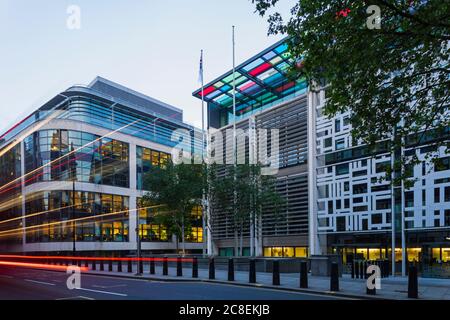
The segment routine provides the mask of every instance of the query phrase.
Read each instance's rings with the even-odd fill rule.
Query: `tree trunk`
[[[238,249],[239,251],[238,236],[238,231],[237,226],[234,231],[235,244],[234,253],[235,256],[239,256],[239,252]]]
[[[240,248],[239,246],[240,254],[239,254],[242,258],[243,254],[243,227],[241,224],[240,231]]]
[[[182,237],[182,254],[185,255],[185,226],[184,219],[183,217],[182,224],[182,231],[181,229]]]

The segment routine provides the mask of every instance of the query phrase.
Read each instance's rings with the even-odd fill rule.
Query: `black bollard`
[[[100,261],[100,271],[104,271],[104,262],[102,258]]]
[[[132,273],[132,263],[131,259],[128,259],[127,271],[128,273]]]
[[[80,267],[81,267],[82,263],[81,259],[78,259],[77,262],[77,266]]]
[[[163,260],[163,275],[166,276],[168,275],[168,262],[167,257],[164,257]]]
[[[273,269],[273,285],[280,285],[280,278],[279,261],[274,259],[272,267]]]
[[[142,259],[139,259],[138,262],[138,274],[143,274],[143,263]]]
[[[94,259],[92,262],[92,270],[96,270],[96,262]]]
[[[418,278],[417,267],[413,265],[409,265],[408,280],[408,298],[413,299],[417,299],[418,297]]]
[[[364,261],[360,261],[360,266],[359,264],[360,270],[360,279],[363,279],[364,277]]]
[[[371,289],[370,290],[368,283],[366,283],[366,294],[371,295],[376,295],[376,292],[375,283],[371,284],[371,285],[375,286]],[[374,272],[375,274],[375,271],[369,274],[369,271],[368,273],[366,269],[366,275],[367,273],[366,277],[368,279]],[[375,279],[374,281],[376,281]]]
[[[209,259],[209,279],[215,279],[215,267],[214,258],[210,258],[212,259]]]
[[[355,266],[353,261],[351,264],[351,278],[354,279],[355,277]]]
[[[151,258],[150,263],[150,274],[153,275],[155,274],[155,263],[154,258]]]
[[[108,262],[108,271],[111,272],[113,271],[113,262],[114,261],[110,260]]]
[[[367,279],[368,277],[367,269],[368,265],[368,263],[366,260],[364,263],[363,275],[364,273],[364,279]]]
[[[233,281],[235,280],[234,271],[234,260],[233,258],[229,258],[228,261],[228,281]]]
[[[332,262],[334,263],[331,263],[331,268],[330,287],[330,291],[334,291],[335,292],[339,291],[339,274],[338,265],[336,262]]]
[[[300,264],[300,288],[308,288],[308,275],[307,262],[305,261],[301,261]]]
[[[198,278],[198,260],[195,256],[192,261],[192,278]]]
[[[88,260],[85,260],[84,265],[87,269],[88,267]]]
[[[354,263],[355,275],[356,279],[359,279],[360,270],[359,261],[355,261]]]
[[[118,260],[118,265],[117,270],[118,272],[122,272],[122,260]]]
[[[181,277],[183,276],[182,267],[182,261],[180,257],[177,257],[177,277]]]
[[[249,262],[249,283],[256,283],[256,264],[254,259],[251,259]]]

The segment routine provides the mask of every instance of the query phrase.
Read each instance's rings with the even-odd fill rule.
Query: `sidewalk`
[[[404,277],[390,277],[381,279],[381,289],[376,291],[376,296],[366,295],[366,279],[351,279],[350,275],[344,275],[339,280],[340,292],[330,292],[330,278],[326,277],[316,277],[308,276],[308,289],[303,289],[299,288],[299,273],[280,273],[280,286],[272,286],[272,273],[266,273],[258,272],[256,276],[257,284],[250,284],[248,272],[244,271],[235,271],[235,282],[227,282],[228,270],[215,270],[215,280],[209,280],[209,273],[207,269],[198,269],[198,279],[192,279],[191,263],[186,263],[183,269],[183,277],[176,277],[176,268],[169,266],[168,271],[169,276],[162,276],[162,263],[156,263],[154,276],[150,274],[150,268],[148,263],[144,263],[144,272],[142,276],[136,276],[137,266],[134,262],[132,273],[128,273],[126,264],[122,265],[122,272],[117,272],[117,265],[115,264],[112,272],[107,271],[109,266],[106,262],[104,266],[105,271],[100,271],[100,264],[97,264],[96,271],[91,270],[91,263],[89,266],[88,274],[93,274],[123,277],[139,278],[158,281],[202,281],[269,288],[272,288],[303,292],[327,294],[359,299],[407,299],[408,279]],[[446,300],[450,300],[450,279],[419,278],[419,299]]]

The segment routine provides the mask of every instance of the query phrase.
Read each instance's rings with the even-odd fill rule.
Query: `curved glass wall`
[[[107,138],[101,138],[93,134],[77,131],[59,130],[43,130],[36,132],[24,139],[25,153],[25,172],[30,174],[26,178],[27,185],[40,181],[75,181],[129,188],[129,147],[127,143]]]
[[[172,147],[177,146],[185,150],[195,154],[201,154],[201,132],[187,125],[182,124],[162,116],[140,114],[125,107],[117,104],[105,103],[95,100],[79,96],[71,98],[69,105],[65,105],[66,111],[57,118],[61,118],[80,121],[112,130],[118,130],[123,133]],[[172,135],[176,129],[184,129],[183,141],[172,141]]]
[[[26,218],[26,227],[35,226],[37,227],[28,229],[26,237],[28,243],[39,242],[58,242],[73,241],[73,226],[71,220],[89,217],[93,219],[86,219],[75,222],[76,234],[76,242],[127,242],[129,239],[129,198],[125,196],[87,192],[76,192],[74,197],[72,191],[52,191],[27,195],[26,209],[27,215],[34,215]]]
[[[21,183],[20,179],[21,173],[21,167],[20,144],[18,144],[3,154],[0,158],[0,231],[4,231],[19,228],[21,220],[10,220],[21,216],[21,198],[19,197],[21,190]],[[7,236],[5,235],[0,236],[0,243],[20,243],[22,239],[21,234],[15,234]]]

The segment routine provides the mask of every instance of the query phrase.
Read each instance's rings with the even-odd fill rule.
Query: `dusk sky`
[[[255,7],[250,0],[163,0],[42,0],[38,1],[20,0],[0,0],[0,94],[2,98],[0,109],[0,131],[2,132],[55,95],[74,84],[88,84],[98,75],[183,109],[185,122],[201,127],[200,101],[192,97],[192,92],[199,87],[198,76],[200,50],[205,49],[204,61],[205,81],[206,83],[232,68],[231,25],[236,25],[236,58],[238,64],[279,40],[282,36],[267,36],[267,21],[254,13]],[[81,30],[71,30],[65,25],[69,15],[66,9],[71,5],[77,5],[81,10]],[[282,0],[281,12],[287,13],[293,1]]]

